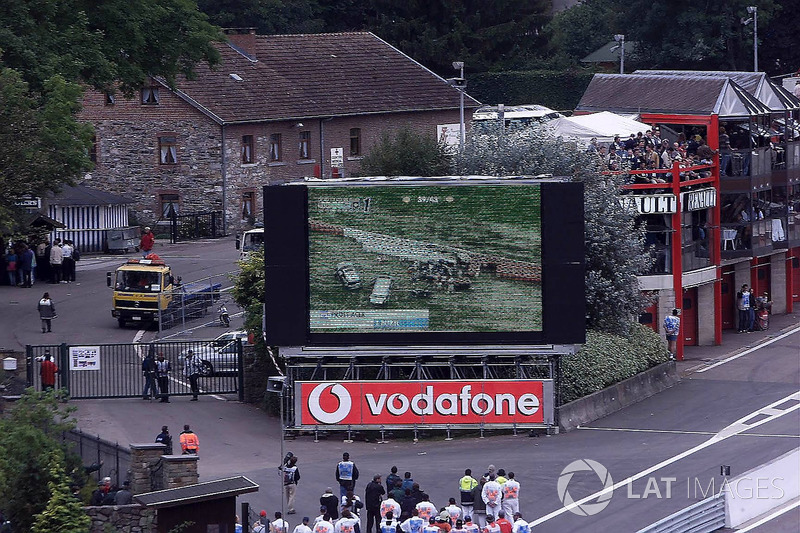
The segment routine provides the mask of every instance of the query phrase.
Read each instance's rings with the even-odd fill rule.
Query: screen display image
[[[541,187],[538,183],[513,185],[417,186],[328,186],[308,188],[309,322],[310,333],[456,332],[526,332],[542,330]]]

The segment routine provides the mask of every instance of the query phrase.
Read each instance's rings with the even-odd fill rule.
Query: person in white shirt
[[[496,480],[496,476],[492,474],[489,479],[484,485],[481,494],[486,506],[487,521],[489,515],[497,516],[497,513],[502,509],[501,505],[502,497],[502,489],[500,485]]]
[[[397,529],[398,523],[394,518],[394,513],[390,508],[385,514],[380,524],[380,529],[381,533],[397,533]]]
[[[500,533],[500,527],[495,520],[493,515],[487,513],[487,524],[482,533]]]
[[[418,512],[418,516],[425,522],[427,523],[431,517],[435,517],[437,513],[437,509],[430,501],[425,500],[416,504],[415,510]]]
[[[334,533],[334,525],[330,521],[330,516],[327,514],[325,514],[322,519],[315,524],[313,528],[313,533]]]
[[[522,519],[522,513],[518,512],[514,514],[514,523],[512,529],[512,533],[530,533],[531,529],[529,523]]]
[[[435,517],[431,517],[428,524],[423,529],[423,533],[441,533],[441,529],[436,525],[436,521]]]
[[[509,472],[507,481],[502,488],[503,498],[502,503],[502,507],[507,516],[513,517],[519,510],[519,496],[520,484],[515,478],[514,472]]]
[[[400,526],[401,530],[405,533],[421,533],[426,523],[419,515],[417,509],[412,510],[412,516],[403,522]]]
[[[288,533],[289,525],[286,521],[282,519],[282,512],[275,512],[275,520],[270,523],[269,532],[272,533]]]
[[[455,498],[449,498],[449,504],[445,507],[445,511],[447,511],[451,519],[451,523],[455,524],[458,520],[463,518],[463,511],[456,503]]]
[[[312,529],[308,526],[310,519],[309,517],[303,517],[301,525],[300,523],[294,528],[293,533],[312,533]]]
[[[394,517],[399,517],[401,513],[401,509],[398,502],[391,498],[387,498],[381,502],[380,510],[380,514],[382,518],[386,518],[388,512],[392,512]]]
[[[360,527],[359,520],[353,515],[349,509],[345,508],[342,512],[342,516],[336,523],[334,527],[334,533],[360,533]]]
[[[467,515],[464,519],[463,529],[467,533],[479,533],[480,529],[477,525],[472,522],[471,516]]]
[[[463,520],[459,520],[454,521],[454,525],[451,529],[450,533],[467,533],[466,529],[464,529],[464,525]]]

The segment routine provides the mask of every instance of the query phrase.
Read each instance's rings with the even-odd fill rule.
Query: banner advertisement
[[[338,425],[360,426],[433,426],[508,425],[543,426],[553,423],[553,380],[443,380],[439,381],[363,381],[295,382],[295,411],[299,425],[306,427]]]

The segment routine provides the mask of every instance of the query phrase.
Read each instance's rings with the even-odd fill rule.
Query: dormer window
[[[141,93],[141,103],[144,105],[159,105],[159,87],[143,87]]]

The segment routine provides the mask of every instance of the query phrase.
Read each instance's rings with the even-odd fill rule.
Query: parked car
[[[370,304],[377,306],[382,306],[386,304],[389,298],[393,280],[390,276],[378,276],[374,283],[372,292],[370,296]]]
[[[236,330],[223,333],[211,341],[204,343],[197,343],[188,347],[181,352],[181,367],[185,365],[187,350],[192,349],[195,357],[199,359],[203,367],[203,375],[209,375],[223,370],[232,371],[238,370],[238,356],[236,339],[240,339],[243,346],[248,345],[248,333],[244,330]]]
[[[354,290],[361,288],[361,278],[353,263],[349,262],[342,262],[337,265],[335,273],[336,278],[338,279],[345,289]]]

